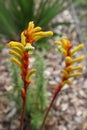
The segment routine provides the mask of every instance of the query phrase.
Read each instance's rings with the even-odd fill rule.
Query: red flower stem
[[[23,129],[23,125],[25,113],[26,102],[26,98],[23,98],[22,110],[21,115],[20,125],[19,130],[22,130]]]
[[[26,102],[27,96],[27,90],[29,86],[30,82],[28,82],[26,81],[26,77],[28,73],[28,69],[29,59],[29,55],[27,51],[24,51],[24,56],[22,57],[23,63],[22,70],[22,74],[21,74],[23,82],[24,82],[24,87],[22,89],[22,102],[23,100],[22,106],[22,110],[21,114],[20,125],[19,130],[23,130],[23,126],[25,115]]]
[[[61,89],[62,85],[62,83],[60,83],[55,90],[54,95],[50,104],[45,114],[43,121],[41,125],[40,130],[42,130],[45,123],[47,117],[50,111],[50,109],[51,109],[56,98]]]

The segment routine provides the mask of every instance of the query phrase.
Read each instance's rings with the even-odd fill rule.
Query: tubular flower
[[[34,47],[32,44],[34,42],[35,42],[40,39],[45,37],[52,36],[53,34],[53,32],[49,31],[45,32],[41,31],[41,27],[34,27],[34,23],[33,22],[29,22],[28,28],[21,33],[21,42],[18,42],[12,41],[8,43],[9,48],[10,48],[12,49],[8,52],[13,56],[9,59],[11,59],[11,61],[16,63],[19,67],[21,71],[21,75],[24,85],[22,88],[21,92],[22,96],[23,105],[22,106],[22,112],[21,117],[20,126],[19,130],[21,130],[23,126],[24,118],[25,114],[26,100],[27,90],[31,81],[30,78],[33,73],[35,73],[36,70],[34,69],[28,69],[29,63],[30,54],[34,51],[35,48]]]
[[[66,38],[62,38],[61,41],[55,41],[54,43],[58,45],[58,50],[64,55],[65,59],[65,67],[62,71],[62,75],[63,73],[62,78],[62,86],[66,83],[71,83],[71,80],[68,78],[79,76],[83,74],[81,72],[77,72],[77,70],[82,70],[83,68],[83,66],[74,66],[73,64],[81,61],[85,59],[85,57],[83,56],[81,56],[77,58],[73,58],[73,55],[77,52],[79,52],[77,51],[81,49],[85,46],[82,44],[79,45],[73,49],[72,48],[73,46],[71,42]],[[76,69],[76,73],[75,71]]]
[[[35,27],[33,22],[29,22],[28,28],[22,32],[24,33],[23,34],[26,38],[26,42],[28,42],[32,44],[32,43],[37,41],[42,38],[52,36],[53,34],[53,32],[52,31],[48,31],[44,32],[40,30],[42,30],[42,28],[38,26],[36,27]]]
[[[33,70],[28,70],[29,58],[30,55],[33,51],[35,49],[33,45],[31,45],[32,43],[44,37],[52,36],[53,34],[53,32],[49,31],[45,32],[41,31],[41,27],[34,27],[34,23],[33,22],[29,22],[28,28],[21,33],[21,42],[17,42],[13,41],[9,42],[8,45],[11,49],[9,52],[12,56],[13,55],[10,59],[12,59],[10,60],[14,62],[20,67],[21,73],[21,74],[23,81],[28,83],[29,81],[30,83],[30,77],[35,71],[36,70],[31,71]]]
[[[33,51],[34,49],[34,48],[30,43],[26,43],[26,45],[24,40],[23,42],[23,37],[21,37],[21,44],[20,42],[16,42],[12,41],[8,43],[8,44],[11,49],[9,52],[12,56],[13,55],[10,59],[13,63],[14,62],[20,67],[21,73],[22,78],[25,83],[27,81],[28,83],[28,77],[26,81],[26,78],[27,76],[30,71],[29,69],[28,71],[29,57],[29,53]],[[29,81],[30,83],[30,79],[29,77]]]
[[[45,123],[47,117],[49,113],[51,108],[52,108],[54,102],[57,97],[58,93],[62,90],[61,89],[66,83],[71,84],[71,80],[69,79],[72,77],[79,76],[83,73],[79,72],[75,72],[75,70],[78,71],[78,70],[82,70],[83,68],[83,66],[74,66],[73,64],[81,61],[84,60],[84,56],[81,56],[77,58],[74,58],[73,55],[77,52],[82,48],[83,48],[84,45],[82,44],[79,45],[73,49],[73,46],[71,42],[66,38],[62,38],[61,41],[55,41],[54,43],[58,45],[58,51],[59,51],[64,55],[65,59],[65,66],[63,70],[62,71],[63,76],[62,74],[62,79],[61,81],[57,86],[54,91],[54,94],[52,99],[45,114],[43,121],[41,125],[41,129],[42,129]]]

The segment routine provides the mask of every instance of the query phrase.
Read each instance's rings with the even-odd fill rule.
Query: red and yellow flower
[[[51,36],[54,34],[52,33],[54,32],[50,31],[45,32],[41,31],[41,27],[37,26],[38,27],[33,27],[35,26],[33,22],[29,22],[28,28],[21,33],[21,42],[17,42],[13,41],[9,42],[8,45],[11,49],[9,52],[12,56],[10,59],[13,63],[14,62],[20,67],[22,80],[23,80],[24,86],[23,85],[21,92],[22,90],[22,101],[23,99],[22,111],[20,124],[20,128],[19,129],[21,130],[23,124],[24,118],[25,113],[26,101],[27,90],[29,85],[31,81],[30,78],[33,73],[35,73],[36,70],[34,69],[28,69],[29,67],[28,68],[29,64],[29,60],[31,52],[35,49],[33,45],[32,44],[32,43],[37,41],[42,38]]]
[[[41,31],[41,27],[37,26],[38,27],[33,27],[35,26],[33,22],[29,22],[28,28],[21,33],[21,42],[17,42],[13,41],[9,42],[8,44],[11,49],[9,52],[12,56],[13,55],[10,59],[11,61],[16,63],[20,68],[21,72],[21,75],[24,82],[24,84],[29,84],[30,82],[30,77],[35,71],[35,69],[28,70],[29,60],[30,55],[33,50],[35,49],[33,45],[32,44],[32,43],[37,41],[42,38],[52,36],[53,34],[53,32],[51,31],[45,31],[47,32]]]
[[[73,44],[66,38],[62,38],[61,41],[55,41],[54,43],[58,45],[58,50],[64,55],[65,59],[65,67],[62,71],[63,74],[62,79],[62,84],[64,85],[66,83],[70,83],[71,82],[70,78],[73,77],[82,75],[82,72],[78,72],[78,70],[82,70],[83,68],[83,66],[79,65],[81,66],[74,66],[73,64],[81,61],[85,59],[85,57],[83,56],[77,57],[79,58],[74,58],[73,55],[77,52],[84,47],[84,44],[80,44],[76,47],[73,49]]]

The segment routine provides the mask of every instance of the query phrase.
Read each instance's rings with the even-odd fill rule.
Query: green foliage
[[[42,105],[38,107],[40,107],[41,110],[44,110],[45,107],[46,109],[47,101],[45,100],[47,95],[45,85],[46,87],[46,78],[44,76],[44,71],[45,67],[44,64],[44,60],[40,53],[36,53],[35,56],[35,65],[34,65],[37,71],[36,70],[35,80],[35,84],[37,88],[37,101],[39,102],[39,106],[40,104]]]
[[[27,96],[27,104],[26,111],[28,114],[29,112],[31,117],[31,121],[32,129],[34,130],[38,130],[40,126],[43,119],[43,118],[45,111],[45,110],[47,106],[48,101],[47,98],[46,82],[46,80],[44,76],[44,62],[43,58],[40,53],[35,53],[35,57],[34,68],[37,70],[35,75],[35,79],[33,87],[31,85],[29,88]]]
[[[0,44],[0,52],[4,47],[4,45]]]
[[[15,34],[15,27],[13,21],[10,19],[12,19],[10,15],[10,11],[6,9],[8,8],[5,7],[5,4],[3,0],[0,0],[0,26],[1,24],[0,29],[0,37],[8,37],[16,35]]]
[[[32,114],[31,113],[32,118],[31,122],[32,128],[32,130],[39,130],[41,124],[43,119],[43,114],[38,111],[36,112]]]
[[[68,24],[67,25],[71,24],[69,22],[60,22],[56,21],[53,23],[50,22],[57,16],[57,15],[63,11],[68,7],[68,3],[67,0],[40,0],[37,4],[37,1],[35,0],[4,0],[0,0],[0,32],[0,37],[7,37],[9,39],[13,39],[13,38],[17,39],[18,35],[26,28],[29,21],[35,21],[35,24],[41,26],[45,30],[52,29],[59,25],[66,25],[66,23]]]
[[[22,79],[21,79],[20,75],[20,71],[18,67],[16,66],[18,65],[14,65],[16,64],[11,62],[10,65],[10,70],[13,82],[13,87],[14,85],[13,91],[11,92],[7,95],[9,99],[14,100],[16,105],[18,109],[21,109],[22,102],[21,97],[21,89],[23,85]]]
[[[22,86],[23,86],[22,80],[20,76],[20,71],[16,64],[11,62],[11,69],[12,75],[13,79],[12,77],[14,83],[14,87],[17,89],[18,87],[19,90],[17,91],[20,91]]]
[[[38,52],[35,52],[35,57],[34,68],[37,70],[35,74],[35,77],[33,77],[32,82],[35,82],[33,83],[29,86],[29,88],[27,94],[26,111],[26,116],[32,117],[31,118],[31,125],[33,130],[38,130],[38,129],[40,126],[42,122],[43,118],[48,102],[47,96],[46,83],[46,78],[44,76],[44,70],[45,68],[43,56],[40,56],[42,55]],[[19,70],[17,66],[13,63],[12,62],[10,66],[11,70],[10,69],[14,85],[14,88],[12,92],[8,94],[8,98],[15,101],[17,107],[20,111],[22,105],[21,94],[21,89],[23,85],[23,83],[21,79]]]

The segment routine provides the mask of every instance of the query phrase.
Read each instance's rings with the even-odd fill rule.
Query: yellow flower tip
[[[33,35],[36,36],[40,36],[41,38],[51,36],[53,35],[53,32],[51,31],[43,32],[42,30],[41,32],[37,32]]]
[[[52,36],[53,34],[53,32],[52,31],[42,32],[43,31],[34,33],[33,37],[35,41],[37,41],[42,38]]]
[[[31,69],[28,73],[26,77],[26,81],[29,82],[30,80],[31,75],[35,73],[36,71],[36,69]]]
[[[21,59],[22,55],[21,54],[16,52],[16,51],[11,50],[10,49],[9,54],[11,54],[15,56],[20,59]]]
[[[13,42],[12,41],[7,44],[9,48],[12,46]]]
[[[71,49],[72,47],[72,42],[71,44],[70,40],[67,39],[69,38],[63,38],[61,39],[62,45],[65,49]]]
[[[32,21],[30,21],[28,25],[28,30],[35,28],[34,27],[34,22]]]
[[[83,66],[77,66],[72,69],[74,70],[82,70],[83,68]]]
[[[24,46],[26,43],[26,38],[24,34],[24,32],[22,32],[21,35],[21,42]]]
[[[24,49],[24,48],[23,44],[19,42],[12,41],[8,43],[8,46],[11,48],[15,47],[19,47],[20,49]]]
[[[66,68],[66,70],[70,72],[71,71],[78,70],[82,70],[83,68],[83,66],[72,66],[72,65]]]
[[[85,56],[81,56],[78,58],[76,58],[71,61],[71,65],[72,64],[76,62],[79,62],[83,60],[85,60]]]
[[[81,60],[85,60],[85,56],[81,56],[80,58]]]
[[[81,76],[83,74],[80,72],[76,72],[78,73],[71,74],[70,73],[69,78],[74,77]]]
[[[81,44],[79,45],[73,49],[71,51],[71,56],[73,56],[75,52],[76,52],[84,47],[84,44]]]
[[[53,32],[51,31],[47,31],[46,33],[45,31],[45,36],[53,36]]]
[[[55,41],[54,44],[60,45],[63,44],[59,41]]]
[[[18,44],[18,42],[12,41],[11,40],[8,44],[10,45],[8,46],[12,46]]]
[[[41,31],[42,29],[42,28],[38,26],[34,28],[34,32]]]
[[[80,43],[79,48],[83,48],[84,46],[84,44],[82,43]]]
[[[10,60],[15,63],[20,67],[22,67],[22,63],[17,59],[13,57],[11,57]]]
[[[13,46],[12,49],[17,52],[21,55],[23,55],[23,50],[20,48],[16,46]]]

